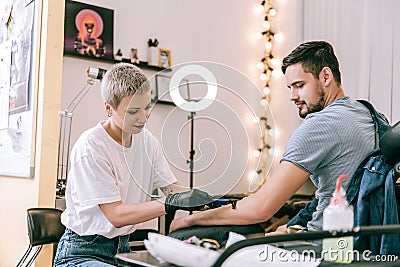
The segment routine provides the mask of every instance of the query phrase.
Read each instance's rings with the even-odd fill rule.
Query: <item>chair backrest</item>
[[[381,137],[380,142],[380,149],[385,160],[389,164],[393,166],[393,174],[392,172],[393,177],[394,187],[396,199],[398,216],[400,220],[400,121],[395,124]]]
[[[400,121],[399,121],[388,130],[385,133],[381,138],[380,143],[380,148],[383,155],[385,159],[385,161],[392,165],[394,165],[399,162],[400,162]]]
[[[30,243],[33,246],[55,243],[59,241],[65,230],[65,226],[61,222],[61,215],[62,211],[54,208],[31,208],[27,210],[27,219],[28,231]]]

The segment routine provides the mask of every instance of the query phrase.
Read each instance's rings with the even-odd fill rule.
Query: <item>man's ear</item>
[[[325,67],[321,70],[320,74],[320,78],[319,76],[321,82],[323,82],[324,86],[327,87],[333,80],[333,74],[330,68],[329,67]]]

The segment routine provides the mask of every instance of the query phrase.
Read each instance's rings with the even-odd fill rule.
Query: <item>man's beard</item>
[[[315,104],[306,104],[306,109],[305,111],[299,110],[299,116],[304,119],[307,115],[312,113],[321,111],[324,107],[325,97],[325,93],[321,87],[320,85],[319,87],[319,98],[317,103]]]

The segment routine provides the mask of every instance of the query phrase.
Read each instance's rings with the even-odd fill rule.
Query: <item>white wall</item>
[[[324,39],[332,43],[340,63],[342,74],[342,83],[347,94],[354,98],[361,98],[370,100],[376,108],[385,114],[392,123],[400,121],[400,107],[397,102],[400,97],[399,82],[399,66],[400,56],[398,52],[400,48],[400,34],[398,30],[400,23],[398,16],[400,9],[400,2],[395,0],[387,0],[383,1],[375,0],[366,1],[360,0],[329,0],[325,1],[311,0],[304,0],[304,27],[303,40]]]
[[[139,49],[140,60],[146,60],[146,39],[157,37],[160,42],[160,47],[171,49],[173,65],[198,60],[204,60],[222,63],[237,69],[245,75],[260,88],[263,88],[258,78],[259,73],[254,64],[263,56],[263,42],[254,40],[254,32],[262,30],[261,25],[264,16],[255,13],[254,8],[260,1],[227,1],[182,1],[176,0],[147,2],[149,1],[116,1],[112,2],[99,0],[86,2],[115,10],[115,28],[114,49],[121,48],[125,57],[129,57],[129,48],[134,47]],[[355,13],[346,7],[349,3],[341,3],[343,11],[351,14],[331,13],[324,3],[320,3],[322,9],[332,15],[332,21],[326,22],[326,15],[317,17],[323,11],[307,13],[304,9],[304,1],[296,0],[281,0],[274,3],[279,15],[273,19],[274,30],[284,34],[284,41],[275,45],[273,54],[281,59],[303,40],[310,39],[326,39],[335,42],[341,40],[345,45],[337,49],[338,54],[343,71],[343,83],[351,96],[357,96],[354,90],[358,90],[358,96],[363,96],[363,80],[354,80],[352,70],[357,74],[358,68],[351,66],[361,43],[364,47],[369,42],[354,38],[366,32],[370,29],[361,24],[366,15],[362,12]],[[276,128],[279,134],[276,136],[275,143],[279,152],[274,163],[276,165],[290,134],[300,123],[295,106],[288,101],[288,91],[283,77],[271,81],[271,106]],[[85,98],[75,111],[72,140],[76,139],[79,133],[106,117],[98,92],[100,86],[96,86]],[[92,65],[107,68],[110,64],[72,58],[64,58],[63,101],[64,107],[80,89],[85,82],[86,67]],[[154,111],[148,126],[157,136],[161,137],[160,126],[165,120],[165,115],[171,111],[172,107],[158,105]],[[188,155],[188,150],[185,146],[181,154],[176,153],[176,159],[172,160],[178,166],[185,167],[185,160]],[[188,184],[188,174],[179,171],[172,165],[174,171],[182,184]],[[177,128],[186,121],[186,114],[180,114],[175,121]],[[196,126],[196,135],[198,139],[209,131]],[[219,173],[214,169],[211,174],[207,172],[195,176],[209,178]],[[245,192],[248,188],[245,183],[238,186],[234,192]],[[354,0],[351,4],[358,4],[359,10],[365,10],[366,6]],[[301,192],[309,192],[312,188],[309,183]],[[176,138],[165,141],[168,144],[177,144]],[[369,71],[365,72],[365,66],[361,65],[365,77],[369,77]],[[328,27],[337,27],[336,31],[325,30]],[[378,71],[383,66],[379,64],[373,67]],[[384,104],[378,101],[378,107],[385,108]],[[348,19],[359,24],[350,23],[344,19]],[[155,73],[147,71],[150,78]],[[310,31],[309,26],[315,27],[315,31]],[[391,100],[396,99],[397,90]],[[195,180],[196,186],[201,178]],[[394,111],[399,106],[393,105]],[[346,37],[342,35],[346,33],[350,34]],[[225,144],[223,139],[219,144]],[[207,150],[213,150],[212,145]],[[386,33],[386,38],[391,35]],[[380,8],[388,8],[384,5]]]
[[[255,33],[262,30],[261,24],[265,16],[256,13],[255,8],[259,1],[230,0],[182,1],[184,0],[154,1],[150,4],[146,1],[114,1],[111,6],[110,1],[85,1],[95,5],[114,9],[114,50],[121,47],[124,57],[129,57],[130,47],[138,48],[140,60],[146,61],[147,39],[156,37],[160,42],[159,47],[170,49],[172,53],[172,63],[175,65],[193,61],[208,61],[218,63],[210,67],[214,69],[220,83],[229,87],[244,99],[259,116],[263,113],[259,104],[261,96],[258,90],[263,86],[258,77],[260,72],[255,65],[263,56],[263,41],[256,40]],[[205,188],[215,194],[227,193],[231,188],[232,183],[241,180],[231,193],[243,193],[248,191],[248,173],[257,168],[258,160],[247,156],[260,145],[260,132],[238,105],[237,97],[224,93],[221,88],[217,98],[222,105],[215,104],[203,112],[198,112],[197,117],[205,116],[217,120],[220,124],[212,123],[199,120],[195,124],[195,143],[202,142],[201,146],[195,146],[195,171],[210,163],[208,168],[195,174],[194,186],[201,186],[213,182],[212,186]],[[173,171],[182,185],[188,185],[189,176],[186,161],[189,155],[189,134],[188,127],[184,127],[178,139],[175,132],[167,133],[161,132],[163,123],[168,122],[170,129],[179,128],[187,122],[187,113],[176,110],[171,106],[156,105],[147,127],[162,141]],[[299,123],[295,109],[288,100],[288,94],[282,78],[274,81],[271,104],[279,133],[277,139],[270,142],[282,152],[289,134]],[[99,93],[99,84],[80,103],[74,113],[73,121],[72,142],[74,142],[81,132],[107,117]],[[85,83],[85,71],[88,66],[97,66],[107,68],[111,65],[97,61],[85,60],[64,56],[63,81],[63,108],[68,104]],[[285,23],[277,21],[284,25],[283,30],[289,32],[284,44],[277,44],[276,51],[283,57],[296,43],[293,37],[296,33],[295,23],[287,24],[287,17],[296,19],[296,4],[287,5],[285,1],[280,1],[276,7],[285,10],[281,16],[286,16]],[[175,120],[167,120],[166,114],[172,112]],[[145,71],[151,78],[156,72]],[[221,175],[223,179],[216,183],[215,179]],[[232,111],[224,113],[224,107]],[[168,144],[175,144],[175,150]],[[217,64],[227,65],[226,69]],[[240,119],[235,118],[235,111]]]

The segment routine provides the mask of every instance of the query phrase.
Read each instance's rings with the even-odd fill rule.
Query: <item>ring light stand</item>
[[[190,112],[190,115],[188,116],[188,120],[190,120],[191,127],[190,130],[190,143],[189,160],[187,160],[187,162],[189,165],[190,172],[189,185],[190,189],[193,189],[194,177],[193,178],[194,168],[194,156],[195,152],[194,147],[194,120],[196,113],[194,112]]]

